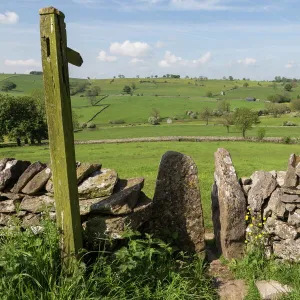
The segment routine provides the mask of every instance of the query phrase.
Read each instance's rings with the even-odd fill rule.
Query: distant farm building
[[[225,96],[225,92],[223,91],[222,90],[220,94],[222,95],[220,96]]]
[[[256,98],[252,97],[248,97],[247,96],[246,101],[252,102],[256,101]]]

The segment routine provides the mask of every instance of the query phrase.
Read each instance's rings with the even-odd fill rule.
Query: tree
[[[86,96],[89,100],[90,104],[93,106],[95,105],[97,101],[96,97],[100,95],[101,93],[101,88],[98,86],[92,86],[91,88],[86,91]]]
[[[208,123],[212,115],[212,112],[210,108],[206,107],[200,112],[200,118],[206,122],[206,125],[208,125]]]
[[[206,94],[206,97],[211,97],[209,98],[213,97],[213,93],[210,91],[209,90]]]
[[[159,120],[160,118],[160,113],[158,109],[154,108],[152,110],[151,116],[152,116],[157,119]]]
[[[220,100],[222,101],[219,101],[218,105],[217,110],[223,114],[225,113],[229,113],[230,111],[230,102],[229,102],[225,100]]]
[[[232,81],[234,80],[233,76],[229,76],[229,80]]]
[[[133,83],[132,82],[131,87],[134,91],[136,89],[136,85],[137,84]]]
[[[243,85],[243,87],[247,88],[249,85],[249,83],[245,82]]]
[[[297,97],[297,99],[293,99],[291,102],[292,109],[296,111],[300,111],[300,98]]]
[[[233,121],[234,119],[234,124],[242,133],[242,135],[245,139],[245,135],[246,131],[252,129],[252,126],[255,124],[259,123],[259,117],[257,113],[258,112],[253,112],[251,109],[247,108],[239,108],[234,112]]]
[[[16,140],[17,144],[21,146],[21,139],[29,139],[33,144],[35,140],[40,143],[42,139],[47,139],[48,137],[47,127],[45,114],[45,110],[40,108],[35,98],[29,97],[15,97],[0,95],[0,136],[7,136],[11,140]]]
[[[131,94],[131,87],[127,85],[125,85],[123,89],[123,93],[124,92],[128,94]]]
[[[292,90],[293,86],[289,83],[287,83],[286,85],[285,83],[284,89],[285,91],[290,92]]]
[[[2,81],[1,88],[0,86],[1,91],[7,92],[12,90],[16,88],[17,86],[16,84],[10,81],[4,81],[3,83]]]
[[[234,125],[234,116],[233,114],[229,112],[225,112],[222,116],[222,121],[221,121],[224,127],[225,126],[227,129],[227,133],[229,133],[230,126],[233,125]]]

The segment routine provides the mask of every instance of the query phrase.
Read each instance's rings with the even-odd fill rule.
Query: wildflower
[[[251,232],[251,229],[248,227],[246,230],[246,232]]]
[[[262,219],[265,221],[268,219],[265,217]]]
[[[249,218],[249,216],[246,215],[245,218],[246,222]]]
[[[258,237],[261,238],[262,236],[262,234],[259,234]]]
[[[246,239],[245,241],[246,245],[248,242]]]
[[[253,224],[250,224],[250,227],[253,227]]]
[[[262,226],[262,223],[259,223],[258,226]]]

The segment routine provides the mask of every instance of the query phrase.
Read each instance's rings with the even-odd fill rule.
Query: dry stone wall
[[[220,188],[223,189],[223,194],[218,196],[219,201],[223,200],[228,206],[235,199],[227,189],[233,189],[235,194],[240,195],[240,187],[243,192],[247,207],[247,211],[243,209],[237,209],[242,207],[243,197],[240,196],[240,201],[236,202],[234,206],[229,209],[230,213],[226,215],[226,209],[223,209],[220,219],[213,209],[213,218],[219,218],[222,225],[231,222],[236,222],[234,227],[236,231],[241,230],[244,236],[244,245],[248,247],[263,246],[268,257],[272,255],[279,259],[291,261],[300,261],[300,187],[299,183],[300,169],[300,156],[292,154],[289,159],[287,171],[256,171],[249,177],[233,178],[228,169],[223,169],[221,173],[228,183],[222,184]],[[227,235],[233,234],[231,228],[224,226],[219,227],[215,225],[215,230],[221,232],[225,231]],[[223,254],[227,257],[232,257],[237,258],[237,252],[231,251],[229,255],[222,247]],[[216,157],[216,172],[218,175],[218,165],[224,163],[224,156],[220,159]],[[219,149],[217,153],[226,153],[226,149]],[[216,201],[216,197],[213,190],[212,202]],[[218,181],[215,174],[215,186]],[[226,238],[221,239],[222,242],[227,242]]]
[[[97,247],[102,238],[121,238],[121,236],[128,226],[135,231],[150,218],[152,206],[152,201],[142,191],[144,184],[144,178],[119,179],[116,170],[102,168],[101,164],[77,163],[77,176],[79,196],[80,213],[87,244],[89,248]],[[55,221],[56,216],[53,185],[51,175],[51,168],[45,164],[38,162],[32,163],[11,158],[0,159],[0,226],[13,226],[16,218],[20,219],[23,228],[39,228],[41,220],[45,214]]]

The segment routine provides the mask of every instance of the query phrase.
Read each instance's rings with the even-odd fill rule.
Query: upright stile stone
[[[55,197],[58,227],[62,230],[62,247],[64,263],[67,268],[74,255],[77,255],[82,246],[82,230],[79,210],[74,143],[72,117],[69,82],[68,61],[73,64],[79,66],[83,63],[79,54],[71,49],[67,48],[66,27],[64,20],[64,14],[53,7],[40,9],[40,26],[42,58],[46,108],[48,125],[51,161],[51,167],[53,175],[53,181]]]
[[[214,182],[212,194],[212,211],[214,230],[216,242],[219,252],[223,254],[225,258],[229,259],[242,257],[244,251],[244,247],[246,226],[245,220],[246,210],[246,200],[243,192],[238,180],[229,152],[221,147],[215,154],[215,167]]]
[[[198,172],[197,167],[192,158],[177,152],[169,151],[163,155],[160,165],[156,185],[155,193],[153,203],[153,214],[150,226],[150,231],[157,236],[161,236],[165,230],[178,234],[177,244],[179,248],[186,251],[199,253],[205,249],[203,216],[198,177]]]

